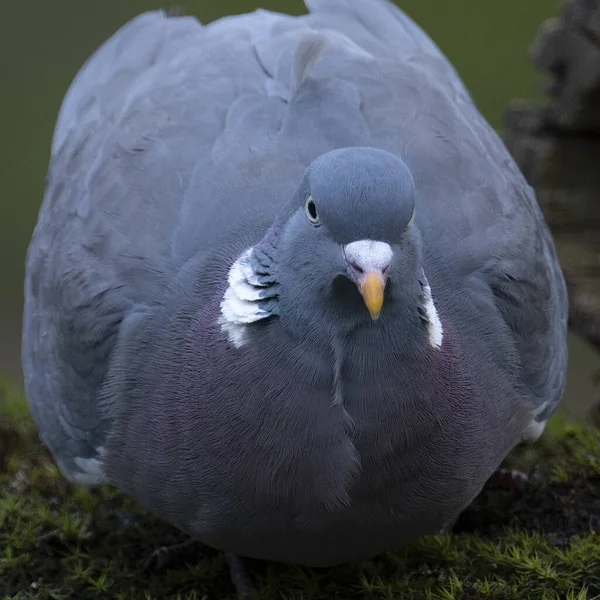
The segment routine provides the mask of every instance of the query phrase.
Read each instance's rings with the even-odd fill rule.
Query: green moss
[[[327,570],[314,570],[259,562],[255,567],[259,599],[315,600],[320,599],[430,600],[489,599],[589,600],[600,597],[600,430],[554,417],[540,442],[531,447],[517,449],[506,461],[507,465],[530,473],[530,481],[522,489],[486,488],[459,520],[452,534],[426,537],[410,547],[368,561]],[[0,412],[0,597],[5,600],[113,598],[119,600],[223,600],[234,597],[226,562],[219,553],[203,553],[199,546],[183,550],[176,561],[162,570],[144,571],[143,563],[157,547],[183,541],[184,536],[135,505],[132,501],[111,489],[88,489],[67,483],[38,441],[22,395],[4,384]]]

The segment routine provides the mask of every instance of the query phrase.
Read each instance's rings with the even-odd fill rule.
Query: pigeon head
[[[417,273],[420,264],[418,238],[412,224],[415,212],[415,187],[410,171],[401,159],[388,152],[371,148],[345,148],[322,155],[309,165],[295,199],[295,209],[284,226],[278,249],[282,253],[277,265],[281,286],[294,286],[296,298],[302,298],[301,289],[312,290],[330,302],[333,310],[339,315],[365,317],[377,320],[385,306],[386,299],[401,287],[406,277]],[[394,290],[385,290],[393,284]]]
[[[237,346],[245,343],[245,325],[277,315],[281,317],[282,326],[294,335],[329,338],[337,331],[349,331],[359,325],[371,325],[394,320],[394,329],[428,328],[437,321],[428,284],[421,266],[421,241],[414,219],[415,211],[415,186],[410,171],[404,162],[393,154],[373,148],[344,148],[321,155],[308,166],[298,189],[262,239],[242,255],[233,265],[229,274],[229,284],[221,305],[221,323]],[[438,327],[431,336],[431,344],[439,345]]]

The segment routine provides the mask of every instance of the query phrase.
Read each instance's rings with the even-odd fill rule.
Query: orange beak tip
[[[378,320],[383,305],[385,282],[381,274],[375,272],[371,272],[366,275],[361,291],[366,306],[373,320]]]

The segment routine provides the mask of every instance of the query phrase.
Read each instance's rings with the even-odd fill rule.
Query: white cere
[[[348,244],[343,247],[344,254],[347,261],[354,265],[359,267],[366,272],[372,270],[384,271],[390,264],[393,256],[393,252],[389,244],[381,241],[365,240],[359,240]]]

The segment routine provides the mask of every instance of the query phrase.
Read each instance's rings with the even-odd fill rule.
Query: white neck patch
[[[433,300],[430,286],[426,278],[422,286],[424,298],[423,305],[426,315],[427,321],[426,325],[428,332],[429,342],[431,346],[437,349],[441,349],[443,338],[443,329]]]
[[[246,329],[247,325],[270,316],[270,313],[260,308],[260,301],[264,299],[263,292],[267,286],[261,283],[259,277],[252,267],[251,261],[253,250],[252,246],[244,252],[232,265],[228,275],[228,285],[221,303],[221,313],[218,322],[222,330],[226,332],[231,343],[237,348],[241,347],[247,342]]]

